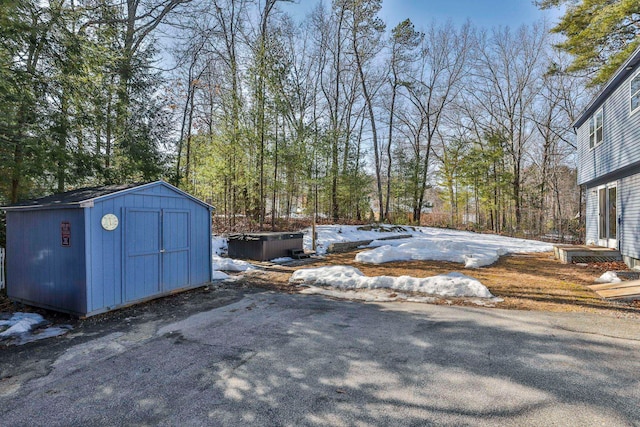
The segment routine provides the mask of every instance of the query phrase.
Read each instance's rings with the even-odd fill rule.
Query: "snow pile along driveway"
[[[340,289],[392,289],[402,291],[416,292],[445,297],[469,297],[490,298],[494,297],[481,282],[473,278],[457,272],[424,278],[417,278],[409,276],[392,277],[388,276],[367,277],[357,268],[346,266],[331,266],[317,268],[296,270],[290,278],[290,282],[312,285],[328,286]]]

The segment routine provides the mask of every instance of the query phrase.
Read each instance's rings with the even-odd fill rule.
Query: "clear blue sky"
[[[425,26],[433,20],[440,21],[451,19],[457,24],[463,23],[468,19],[476,25],[481,27],[506,26],[516,27],[525,24],[530,24],[546,17],[551,21],[555,20],[559,14],[548,11],[541,11],[533,5],[532,0],[383,0],[383,8],[381,14],[386,21],[388,26],[392,26],[406,18],[410,18],[417,27]]]
[[[561,14],[557,10],[541,11],[533,4],[532,0],[383,0],[383,7],[380,14],[389,29],[406,18],[410,18],[417,28],[424,28],[433,20],[440,22],[450,19],[456,24],[462,24],[468,19],[478,27],[510,26],[515,28],[523,24],[529,24],[547,18],[553,25]],[[284,7],[295,15],[304,16],[319,0],[295,0],[298,4]],[[327,5],[331,0],[324,0]]]

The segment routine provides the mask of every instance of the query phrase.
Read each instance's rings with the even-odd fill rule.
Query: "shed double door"
[[[189,238],[190,226],[190,218],[189,211],[166,209],[148,209],[128,208],[125,213],[125,228],[124,245],[125,249],[124,294],[126,301],[134,301],[161,293],[188,286],[190,282],[189,266],[190,250]]]

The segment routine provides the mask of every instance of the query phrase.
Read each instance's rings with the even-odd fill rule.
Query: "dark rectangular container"
[[[291,256],[293,250],[303,251],[303,233],[277,232],[265,232],[261,233],[238,234],[229,236],[228,241],[228,254],[230,258],[236,258],[266,261],[278,258]]]

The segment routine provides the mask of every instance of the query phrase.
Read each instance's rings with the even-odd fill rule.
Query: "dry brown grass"
[[[244,280],[249,284],[293,292],[296,288],[287,282],[290,275],[295,269],[331,265],[351,265],[356,267],[368,276],[402,276],[425,277],[457,271],[478,279],[496,296],[505,300],[496,304],[496,308],[561,312],[594,312],[620,317],[640,317],[640,306],[636,303],[621,303],[604,300],[587,287],[612,265],[591,264],[587,266],[567,265],[555,260],[552,253],[510,255],[503,257],[493,265],[477,269],[464,269],[462,265],[450,262],[424,261],[395,262],[378,265],[356,263],[354,259],[356,252],[330,255],[323,259],[293,267],[277,267],[272,271],[260,272],[247,276]],[[448,299],[442,299],[441,303],[461,305],[469,305],[474,303],[461,299]]]

